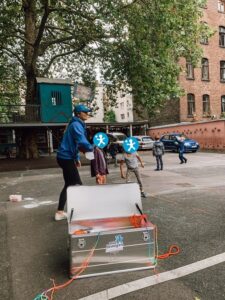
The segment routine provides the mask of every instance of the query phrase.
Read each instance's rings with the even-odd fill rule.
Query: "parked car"
[[[199,147],[199,143],[196,141],[192,139],[190,139],[186,136],[182,134],[178,133],[170,133],[172,134],[167,134],[162,136],[160,139],[161,143],[162,141],[163,143],[166,151],[167,150],[177,151],[178,147],[176,143],[177,137],[184,136],[185,138],[184,142],[185,148],[185,152],[194,152],[198,151]]]
[[[142,135],[140,136],[134,136],[134,138],[136,138],[139,142],[139,150],[148,150],[146,149],[151,150],[153,148],[154,140],[149,136]]]
[[[111,133],[107,133],[107,135],[109,138],[109,144],[112,143],[116,143],[118,146],[119,152],[121,153],[123,152],[123,148],[122,146],[124,141],[127,137],[124,133],[118,132],[109,132]]]

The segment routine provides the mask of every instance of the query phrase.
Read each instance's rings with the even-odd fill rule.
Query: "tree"
[[[154,0],[22,0],[2,0],[0,4],[0,23],[1,41],[0,52],[8,56],[9,61],[16,58],[20,64],[26,78],[26,104],[34,104],[36,99],[36,76],[47,76],[53,72],[61,70],[63,65],[67,69],[67,73],[79,78],[82,74],[87,78],[94,70],[96,65],[100,65],[105,79],[110,81],[108,90],[111,101],[115,102],[116,89],[120,87],[132,89],[136,106],[142,106],[150,113],[165,99],[172,96],[176,97],[180,91],[177,83],[177,79],[180,70],[177,63],[179,56],[185,56],[195,62],[200,53],[197,44],[201,30],[199,19],[201,15],[201,6],[204,1],[198,0],[166,0],[162,1]]]
[[[125,22],[121,17],[120,10],[126,5],[119,0],[110,1],[106,0],[97,1],[89,0],[24,0],[20,1],[2,0],[0,4],[0,21],[1,42],[0,51],[8,56],[9,61],[16,58],[20,64],[26,78],[26,94],[25,98],[26,104],[33,104],[36,100],[36,76],[46,76],[51,72],[62,69],[62,64],[67,65],[67,71],[71,70],[75,70],[78,77],[82,72],[86,78],[91,70],[93,73],[96,56],[95,54],[101,43],[106,44],[109,39],[119,40],[123,35],[123,25]],[[26,144],[35,144],[27,140]],[[37,147],[35,153],[33,157],[37,156]],[[25,135],[31,137],[31,133]]]
[[[1,47],[2,51],[11,57],[15,57],[20,63],[26,77],[27,83],[26,104],[34,103],[36,94],[35,91],[36,86],[35,77],[47,75],[53,64],[61,59],[66,57],[70,64],[80,65],[84,66],[85,71],[93,67],[95,50],[100,42],[104,43],[107,39],[112,38],[119,39],[122,34],[123,26],[123,20],[118,18],[120,10],[122,6],[121,1],[117,0],[112,3],[106,0],[97,1],[89,0],[27,0],[19,1],[3,0],[0,5],[1,11],[1,36],[4,43]],[[107,25],[113,23],[113,28]],[[63,66],[58,64],[59,67]]]
[[[0,122],[6,122],[10,121],[10,117],[12,116],[13,112],[16,109],[12,106],[19,103],[20,105],[20,98],[19,83],[20,81],[18,65],[16,62],[12,63],[9,63],[7,59],[3,56],[5,55],[0,55]]]
[[[199,46],[199,42],[202,35],[209,36],[213,34],[206,24],[200,22],[202,14],[202,8],[207,1],[185,0],[169,0],[165,1],[151,0],[145,0],[141,1],[137,1],[125,11],[125,14],[128,25],[127,30],[127,39],[113,47],[114,54],[110,58],[111,69],[107,67],[108,62],[105,63],[104,76],[109,80],[114,81],[114,85],[118,82],[122,82],[126,80],[127,86],[132,87],[132,92],[134,99],[134,107],[142,112],[144,110],[150,116],[168,99],[177,99],[182,93],[178,80],[181,69],[178,63],[180,57],[185,57],[195,65],[197,64],[201,55],[201,50]]]
[[[112,110],[108,110],[110,111],[106,111],[104,115],[104,122],[115,123],[116,121],[116,116],[114,111]]]

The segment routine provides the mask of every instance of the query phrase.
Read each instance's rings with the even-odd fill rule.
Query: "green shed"
[[[63,123],[67,122],[71,119],[72,115],[72,100],[71,91],[72,81],[68,79],[55,79],[41,78],[37,78],[37,96],[39,100],[40,106],[40,110],[41,122],[46,123]]]

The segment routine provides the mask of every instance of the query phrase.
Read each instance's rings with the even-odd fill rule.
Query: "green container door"
[[[68,84],[62,84],[42,83],[38,83],[38,90],[41,107],[41,121],[44,123],[66,123],[71,119],[72,115],[72,107],[71,90],[71,86]]]

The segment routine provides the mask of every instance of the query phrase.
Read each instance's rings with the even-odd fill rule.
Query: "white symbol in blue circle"
[[[139,143],[137,139],[133,137],[129,137],[125,139],[123,143],[123,147],[125,151],[125,152],[129,153],[133,153],[137,151],[139,147]]]
[[[93,140],[94,144],[98,147],[100,148],[104,148],[108,144],[109,140],[108,136],[104,133],[103,132],[99,132],[95,134]]]

